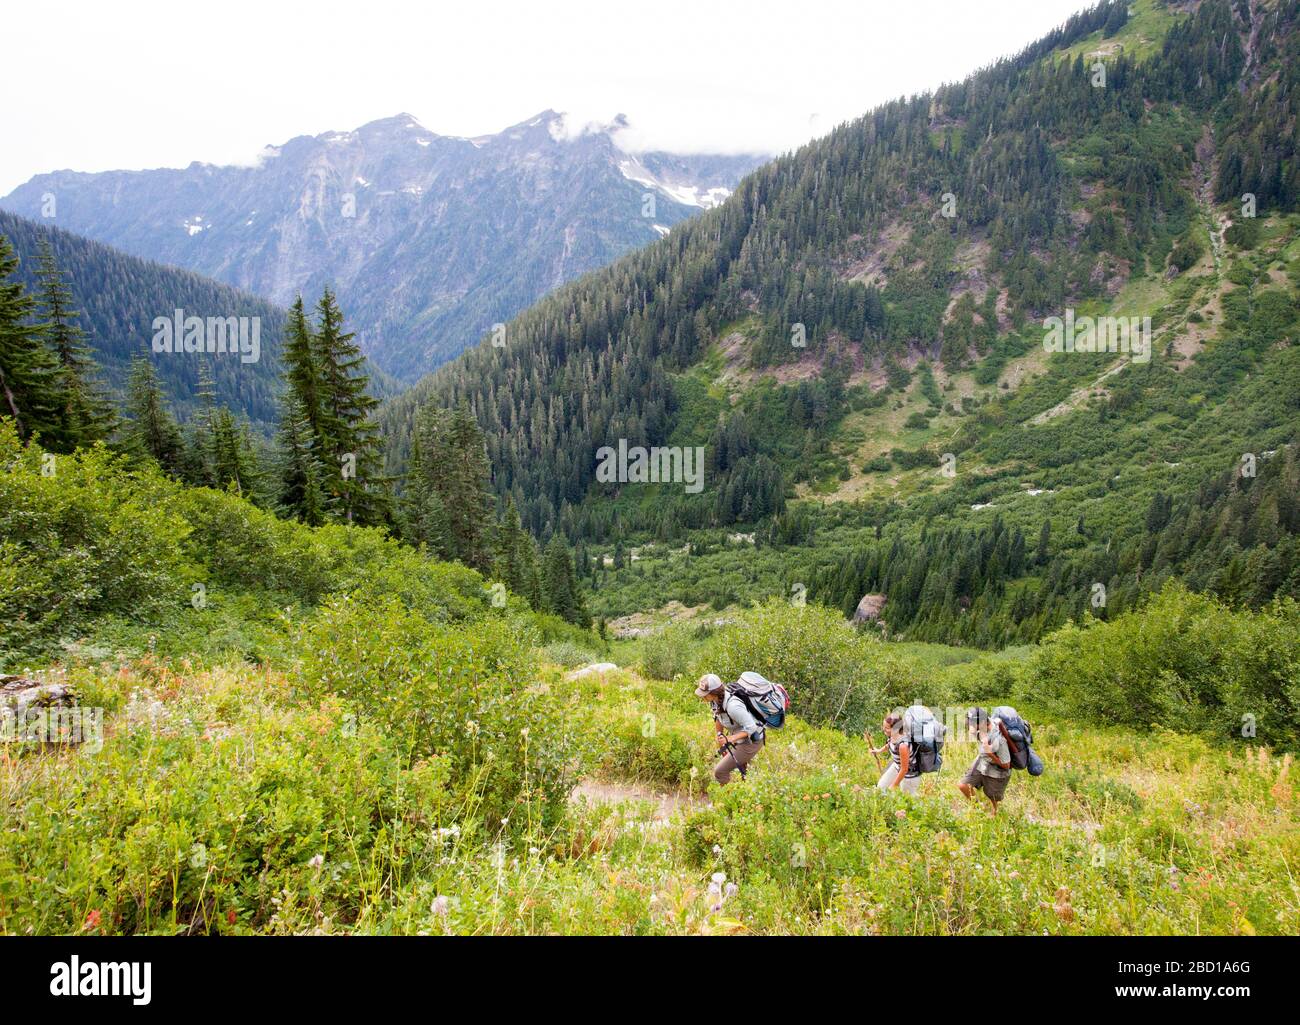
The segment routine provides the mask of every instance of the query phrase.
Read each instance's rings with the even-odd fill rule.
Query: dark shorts
[[[1002,800],[1010,777],[992,777],[979,772],[973,764],[961,779],[960,782],[978,790],[982,790],[989,799],[996,803]]]

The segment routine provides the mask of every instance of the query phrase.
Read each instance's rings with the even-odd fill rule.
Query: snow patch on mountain
[[[617,163],[623,177],[638,184],[657,190],[680,204],[705,209],[710,209],[722,203],[731,194],[731,190],[720,186],[701,186],[696,184],[670,181],[661,179],[648,169],[633,155],[628,155]]]

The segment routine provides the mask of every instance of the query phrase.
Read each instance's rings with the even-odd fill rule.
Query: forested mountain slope
[[[162,387],[184,420],[198,408],[201,358],[188,353],[153,353],[154,318],[173,318],[178,308],[188,316],[260,318],[258,360],[245,362],[237,355],[214,354],[205,360],[212,375],[216,401],[242,414],[261,429],[276,422],[280,349],[286,312],[268,302],[195,273],[140,259],[60,229],[0,211],[0,235],[8,239],[21,261],[17,277],[29,290],[35,289],[40,240],[48,240],[56,264],[67,280],[75,309],[81,311],[80,323],[109,391],[121,401],[133,357],[150,358]]]
[[[697,601],[756,596],[817,575],[826,597],[850,607],[866,586],[898,587],[866,565],[876,544],[935,544],[925,525],[971,528],[996,492],[1025,493],[1006,512],[1009,546],[1033,548],[1050,519],[1041,575],[1027,562],[1001,560],[992,575],[915,569],[894,623],[1007,641],[1089,607],[1090,584],[1123,578],[1144,588],[1142,569],[1109,566],[1128,545],[1144,546],[1147,517],[1156,533],[1216,492],[1244,455],[1279,451],[1295,438],[1295,334],[1300,174],[1295,152],[1300,48],[1295,1],[1180,3],[1142,0],[1132,6],[1103,2],[1020,54],[933,93],[893,102],[752,174],[729,200],[656,244],[554,294],[507,325],[503,346],[481,345],[386,408],[391,464],[400,465],[416,405],[468,403],[485,429],[498,492],[510,495],[533,531],[560,529],[598,549],[692,536],[686,564],[589,565],[599,610],[613,615],[674,597]],[[597,450],[624,438],[628,445],[704,445],[706,488],[597,482]],[[1045,352],[1047,320],[1079,316],[1150,317],[1150,359],[1105,352]],[[794,546],[766,569],[761,558],[719,550],[716,564],[690,558],[727,541],[737,525],[759,526],[755,540]],[[1164,547],[1161,573],[1189,573],[1191,553]],[[1294,469],[1287,456],[1270,471],[1283,491]],[[1296,529],[1285,507],[1276,519],[1283,539]],[[1283,580],[1292,579],[1293,548],[1281,551]],[[843,575],[834,583],[817,566],[819,557]],[[1024,590],[1022,621],[1011,607]]]

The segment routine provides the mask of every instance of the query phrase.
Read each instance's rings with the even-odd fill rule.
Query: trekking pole
[[[865,736],[866,741],[876,763],[879,771],[883,773],[884,768],[879,754],[874,747],[872,734],[869,730]]]
[[[724,750],[731,754],[736,762],[736,766],[740,773],[743,779],[747,779],[747,767],[739,762],[736,758],[736,749],[732,743],[723,733],[724,741]]]

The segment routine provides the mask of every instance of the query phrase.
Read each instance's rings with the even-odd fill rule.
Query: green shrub
[[[432,623],[393,600],[386,605],[356,602],[346,598],[330,601],[300,631],[296,639],[301,693],[315,701],[334,694],[348,702],[362,720],[373,721],[391,738],[409,765],[434,756],[447,765],[450,791],[488,823],[510,818],[518,810],[548,822],[558,818],[572,784],[577,743],[561,700],[534,679],[531,652],[535,637],[504,619],[487,619],[470,627]]]
[[[112,613],[138,621],[164,609],[186,606],[198,569],[180,553],[190,528],[176,509],[180,489],[153,469],[131,470],[124,460],[101,446],[72,455],[48,455],[35,446],[21,446],[10,420],[0,418],[0,595],[0,660],[9,661],[48,645],[61,634],[81,628],[91,617]]]
[[[74,757],[39,776],[40,786],[16,789],[0,839],[0,933],[190,933],[280,931],[279,914],[303,905],[307,927],[354,920],[361,906],[377,895],[381,877],[409,863],[456,810],[447,800],[437,762],[406,773],[380,731],[366,722],[353,729],[340,702],[327,700],[318,708],[285,706],[261,679],[240,683],[223,673],[214,678],[188,681],[186,693],[159,701],[143,679],[97,754]],[[405,800],[411,804],[401,819],[392,813]]]
[[[672,680],[679,676],[691,673],[701,645],[696,641],[690,628],[682,625],[671,625],[643,639],[641,649],[640,666],[645,675],[659,680]]]
[[[185,489],[180,507],[191,528],[187,542],[193,559],[206,565],[210,581],[237,588],[253,588],[287,594],[306,604],[316,604],[330,594],[346,593],[361,601],[399,599],[403,606],[436,620],[464,620],[484,613],[490,597],[479,574],[458,564],[440,563],[386,536],[383,530],[336,525],[311,528],[297,522],[282,520],[233,495],[209,489]]]
[[[597,661],[594,653],[575,644],[570,640],[551,642],[542,649],[543,657],[549,662],[567,669],[576,668]]]
[[[1300,737],[1300,606],[1288,598],[1261,612],[1238,611],[1172,582],[1140,608],[1108,622],[1089,621],[1083,628],[1072,624],[1049,636],[1034,655],[1025,679],[1031,698],[1058,712],[1090,721],[1146,727],[1158,725],[1180,732],[1211,730],[1224,738],[1252,739],[1252,729],[1260,742],[1293,750]]]

